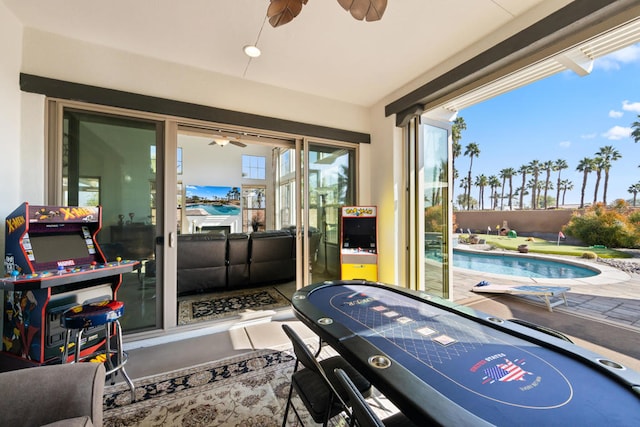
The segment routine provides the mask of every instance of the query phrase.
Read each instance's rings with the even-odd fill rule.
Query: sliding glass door
[[[446,298],[450,297],[450,283],[452,260],[452,251],[450,243],[451,229],[451,204],[449,188],[450,164],[450,124],[421,117],[414,119],[408,127],[408,177],[410,201],[409,218],[410,275],[409,279],[412,288],[425,291]]]
[[[161,300],[161,270],[156,266],[163,246],[156,245],[156,236],[161,236],[162,210],[158,208],[162,193],[160,176],[163,159],[163,128],[161,122],[87,111],[64,108],[62,118],[63,137],[61,143],[62,160],[61,175],[61,204],[67,206],[102,206],[102,229],[96,238],[108,261],[120,258],[140,261],[141,269],[124,275],[117,297],[124,302],[126,307],[122,322],[124,331],[131,332],[157,328],[159,321],[158,310]]]
[[[287,283],[276,283],[280,292],[290,292],[307,284],[340,278],[339,235],[339,213],[342,206],[355,204],[357,144],[322,142],[252,133],[239,129],[223,130],[210,123],[179,121],[158,116],[69,102],[49,101],[51,118],[48,199],[52,205],[102,205],[103,226],[97,238],[108,260],[119,258],[140,261],[140,269],[124,275],[117,297],[125,302],[126,309],[122,321],[124,331],[129,334],[158,329],[170,329],[181,325],[177,307],[181,294],[189,295],[209,290],[193,288],[197,281],[181,279],[180,254],[186,240],[215,240],[218,234],[240,239],[237,246],[247,243],[251,233],[269,231],[286,232],[294,234],[295,272]],[[208,284],[211,291],[228,292],[229,270],[226,260],[219,268],[220,274]],[[250,287],[253,283],[241,264],[234,279],[239,287]],[[246,247],[242,256],[244,268],[248,270],[250,249]],[[202,256],[196,252],[186,257],[191,264]]]
[[[339,228],[341,207],[356,204],[355,191],[356,186],[355,173],[356,151],[354,147],[334,146],[317,143],[307,143],[305,161],[308,166],[305,177],[308,184],[305,188],[307,197],[308,229],[309,252],[308,265],[310,275],[309,282],[313,283],[328,280],[339,279],[341,274],[340,259],[340,232]]]

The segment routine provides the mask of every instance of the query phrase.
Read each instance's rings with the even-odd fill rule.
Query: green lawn
[[[592,252],[596,254],[601,258],[630,258],[629,254],[611,249],[605,248],[595,247],[575,246],[566,244],[560,241],[559,246],[557,241],[549,241],[538,238],[528,237],[518,237],[512,238],[505,236],[501,236],[482,234],[477,234],[479,239],[484,239],[486,243],[502,249],[517,251],[517,247],[524,244],[528,245],[529,252],[548,254],[579,256],[586,252]],[[463,242],[470,235],[466,234],[458,235]]]

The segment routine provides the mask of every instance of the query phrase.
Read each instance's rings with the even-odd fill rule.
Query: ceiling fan
[[[339,4],[357,20],[376,21],[381,19],[385,11],[387,4],[387,0],[337,0]],[[267,12],[267,16],[272,27],[277,27],[288,23],[300,13],[303,5],[307,4],[308,0],[270,0],[270,4]]]
[[[213,136],[213,140],[208,145],[216,145],[222,147],[226,146],[227,144],[231,144],[243,148],[248,145],[240,141],[241,135],[217,134]]]

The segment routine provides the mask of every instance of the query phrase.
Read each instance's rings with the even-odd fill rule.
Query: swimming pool
[[[195,204],[193,205],[189,205],[188,208],[193,209],[197,209],[197,208],[205,210],[208,214],[213,215],[227,215],[232,216],[239,215],[241,211],[240,207],[229,205],[221,205],[199,204]]]
[[[453,261],[454,267],[457,267],[490,273],[535,278],[551,278],[566,279],[592,277],[599,274],[599,271],[563,262],[538,258],[533,258],[529,256],[524,257],[498,254],[483,254],[454,250]]]

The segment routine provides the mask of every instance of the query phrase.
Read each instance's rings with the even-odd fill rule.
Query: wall
[[[531,233],[558,233],[564,225],[568,223],[574,211],[572,210],[559,210],[545,210],[501,211],[458,211],[454,213],[456,223],[454,232],[459,232],[459,228],[462,228],[466,234],[468,227],[472,232],[481,233],[486,233],[489,226],[495,232],[496,224],[502,227],[503,221],[507,221],[509,228],[515,230],[520,235]]]
[[[27,28],[25,32],[22,72],[41,76],[153,96],[273,117],[361,132],[369,132],[368,109],[354,105],[256,83],[244,79],[227,76],[152,58],[145,57],[114,49]]]
[[[0,169],[0,217],[4,219],[9,214],[21,203],[20,177],[22,153],[20,149],[21,127],[21,93],[19,89],[18,80],[22,51],[22,25],[8,10],[2,2],[0,2],[0,63],[0,128],[2,132],[0,139],[0,150],[3,154],[3,165]],[[4,260],[4,231],[0,235],[0,250]]]

